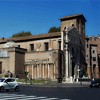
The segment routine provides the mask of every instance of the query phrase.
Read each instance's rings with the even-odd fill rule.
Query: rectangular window
[[[59,45],[59,50],[61,50],[61,41],[58,41]]]
[[[34,51],[34,44],[30,44],[30,50],[33,51]]]
[[[18,48],[20,48],[20,45],[18,45]]]
[[[93,50],[93,53],[95,53],[95,50]]]
[[[88,49],[88,45],[87,43],[87,47]]]
[[[96,57],[93,57],[93,61],[96,61]]]
[[[47,41],[45,44],[44,42],[45,47],[45,51],[48,51],[49,48],[48,43]]]

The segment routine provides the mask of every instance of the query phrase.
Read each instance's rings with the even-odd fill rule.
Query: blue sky
[[[85,17],[87,21],[86,24],[86,35],[91,36],[95,36],[99,34],[100,34],[100,1],[98,0],[0,0],[0,38],[3,37],[7,38],[12,36],[14,34],[23,31],[30,31],[31,33],[36,35],[37,34],[47,33],[50,28],[50,27],[54,26],[59,27],[60,25],[60,21],[59,19],[63,17],[68,15],[79,14],[83,14]]]

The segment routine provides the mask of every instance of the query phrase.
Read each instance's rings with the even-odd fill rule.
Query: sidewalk
[[[32,83],[34,84],[26,83],[28,84],[19,82],[20,85],[25,85],[37,87],[89,87],[90,83],[91,82],[82,82],[68,83],[51,83],[49,84],[50,83],[40,84]]]
[[[73,83],[62,83],[62,87],[89,87],[90,83],[91,82],[77,82]]]

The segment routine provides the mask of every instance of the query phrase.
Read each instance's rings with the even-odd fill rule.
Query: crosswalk
[[[13,94],[4,93],[0,93],[0,100],[72,100],[70,99],[64,99],[54,98],[50,98],[43,96],[44,97],[40,96],[42,97],[32,96],[34,95],[29,96],[25,95]]]

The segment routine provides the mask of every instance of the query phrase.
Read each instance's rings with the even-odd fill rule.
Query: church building
[[[29,72],[28,73],[27,77],[34,79],[47,79],[65,82],[70,82],[74,81],[71,79],[77,79],[80,77],[79,74],[82,69],[85,65],[85,24],[86,20],[84,16],[81,14],[78,15],[66,16],[60,19],[61,23],[60,29],[61,27],[61,32],[56,32],[44,34],[35,35],[15,38],[1,38],[0,41],[0,74],[4,74],[8,71],[10,71],[13,75],[17,75],[19,78],[23,78],[25,74],[25,72]]]

